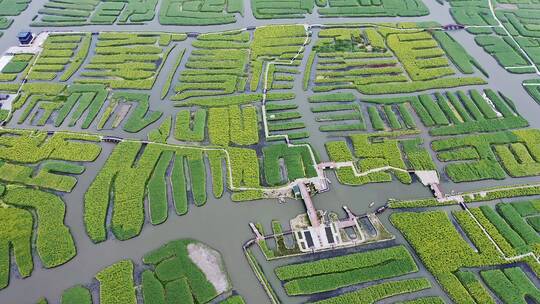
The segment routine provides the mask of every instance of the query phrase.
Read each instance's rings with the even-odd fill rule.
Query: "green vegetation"
[[[104,84],[114,89],[151,89],[156,79],[157,75],[166,61],[168,55],[172,49],[172,46],[165,50],[164,46],[157,44],[160,39],[159,33],[154,35],[137,33],[109,32],[101,32],[98,37],[98,41],[96,44],[95,55],[91,57],[89,64],[85,65],[84,68],[76,82],[81,83],[97,83]]]
[[[104,269],[97,274],[95,278],[99,281],[100,287],[100,302],[104,303],[119,304],[134,304],[137,302],[136,297],[136,293],[134,285],[133,274],[134,268],[132,260],[123,260],[112,265]]]
[[[177,140],[184,141],[203,141],[205,136],[205,129],[207,113],[206,109],[200,109],[193,113],[188,110],[182,110],[177,113],[174,132],[174,136]]]
[[[535,78],[531,80],[527,81],[524,82],[524,87],[531,97],[539,104],[540,104],[540,85],[534,85],[537,83]]]
[[[130,0],[110,1],[88,0],[83,1],[77,0],[50,0],[38,11],[39,17],[32,22],[31,26],[80,26],[94,24],[105,24],[109,25],[116,24],[136,24],[153,20],[158,0],[148,0],[143,2]]]
[[[507,31],[497,27],[491,28],[485,26],[492,25],[499,25],[497,21],[493,17],[487,4],[479,1],[471,1],[466,3],[462,1],[449,1],[452,7],[451,12],[455,20],[459,23],[465,25],[478,25],[483,27],[469,28],[468,31],[476,35],[475,40],[477,44],[484,48],[484,50],[495,58],[501,66],[511,73],[534,73],[534,69],[529,65],[533,64],[538,66],[540,62],[540,54],[536,51],[540,43],[539,36],[539,30],[535,27],[536,17],[540,10],[540,6],[534,1],[514,1],[502,0],[498,2],[502,5],[497,10],[496,14],[498,20]],[[529,62],[524,53],[528,56],[533,62]]]
[[[207,0],[195,2],[184,0],[164,0],[161,4],[161,10],[159,16],[159,22],[163,25],[214,25],[232,23],[236,22],[235,14],[238,13],[243,15],[244,10],[242,0],[237,0],[215,1]]]
[[[517,267],[501,269],[481,271],[481,275],[488,285],[504,303],[527,303],[527,299],[535,301],[540,301],[540,291],[526,275],[521,268]]]
[[[8,17],[12,17],[20,15],[24,11],[26,10],[28,6],[31,2],[31,0],[4,0],[0,2],[0,30],[8,29],[13,22],[13,19]],[[0,32],[0,37],[2,36],[2,32]]]
[[[312,156],[307,146],[302,146],[288,147],[287,144],[273,144],[263,148],[264,162],[264,175],[267,182],[270,186],[280,185],[300,178],[317,176]],[[285,171],[286,169],[286,180],[282,178],[285,174],[281,172],[280,160],[283,160]]]
[[[290,18],[303,18],[306,14],[310,14],[313,12],[314,4],[314,0],[287,0],[278,2],[266,0],[251,0],[251,4],[254,16],[258,19],[267,19]]]
[[[185,53],[185,49],[182,49],[179,54],[172,69],[170,71],[167,77],[167,80],[165,84],[162,89],[161,96],[162,101],[168,95],[172,82],[177,71],[180,65]]]
[[[388,27],[352,28],[344,28],[334,27],[321,30],[315,49],[318,57],[313,90],[317,92],[326,92],[341,89],[354,89],[364,94],[377,94],[410,93],[439,88],[447,88],[486,83],[482,78],[470,76],[455,77],[456,71],[452,68],[444,50],[440,48],[432,34],[419,28],[417,31],[413,30],[415,25],[396,24],[395,27],[408,27],[409,31],[402,31]],[[338,9],[348,12],[343,6]],[[452,55],[456,56],[454,49]]]
[[[396,1],[398,0],[376,1],[371,0],[359,2],[353,1],[338,2],[322,0],[287,0],[278,2],[266,0],[251,0],[254,16],[259,19],[298,18],[304,18],[308,15],[316,11],[323,17],[378,17],[385,16],[389,17],[398,16],[423,16],[429,13],[427,8],[422,1],[414,0]],[[318,8],[315,10],[315,4]]]
[[[409,252],[402,246],[394,247],[352,254],[311,262],[282,266],[275,269],[276,274],[280,280],[285,281],[285,289],[289,295],[294,295],[311,294],[334,290],[343,287],[370,281],[380,280],[386,278],[395,277],[409,273],[419,271]]]
[[[172,116],[167,116],[159,127],[155,129],[150,131],[148,134],[148,140],[151,141],[159,143],[166,143],[170,135],[172,124]]]
[[[210,108],[208,118],[208,131],[210,143],[222,146],[229,146],[230,144],[243,145],[251,145],[259,142],[259,136],[257,111],[254,106],[246,106],[242,107],[233,105],[226,108]]]
[[[32,249],[35,248],[43,267],[48,268],[57,267],[71,260],[76,254],[75,244],[69,228],[64,224],[65,204],[61,197],[53,192],[45,192],[49,189],[66,192],[71,191],[78,180],[72,175],[82,174],[85,167],[72,162],[89,162],[95,160],[101,152],[101,147],[91,142],[97,140],[96,136],[55,133],[49,137],[46,132],[3,129],[0,133],[0,143],[3,147],[0,152],[0,179],[12,183],[1,187],[0,195],[4,206],[0,215],[3,226],[0,236],[0,288],[6,287],[9,281],[12,253],[21,277],[29,277],[33,269]],[[36,228],[36,235],[32,232]]]
[[[540,168],[536,160],[540,159],[540,152],[535,147],[540,140],[539,132],[535,129],[526,129],[522,130],[511,131],[455,137],[432,142],[432,148],[439,153],[439,159],[445,161],[460,161],[455,163],[450,163],[445,167],[445,171],[452,180],[456,182],[471,181],[485,179],[504,179],[507,174],[513,177],[532,176],[540,174]]]
[[[142,259],[144,265],[135,263],[130,260],[122,260],[100,271],[95,277],[100,286],[96,286],[95,281],[90,283],[94,290],[99,290],[99,294],[93,294],[85,286],[77,285],[64,291],[61,301],[62,304],[88,304],[92,303],[92,294],[98,303],[123,304],[134,304],[142,300],[147,304],[184,303],[197,303],[206,304],[212,302],[220,295],[230,295],[232,286],[228,280],[228,276],[221,255],[216,251],[205,244],[191,239],[180,239],[168,243],[159,248],[148,253]],[[227,285],[221,285],[217,291],[212,282],[207,279],[205,270],[194,258],[194,254],[210,254],[212,258],[207,265],[220,271]],[[245,303],[240,295],[233,295],[219,303],[234,304],[241,304]],[[46,299],[42,298],[39,303],[47,303]]]
[[[53,80],[60,76],[59,80],[64,81],[68,80],[81,66],[88,54],[91,42],[91,33],[85,34],[53,34],[49,35],[43,46],[43,50],[34,62],[31,71],[28,75],[28,80]]]
[[[82,286],[78,285],[70,288],[64,291],[61,298],[61,304],[89,304],[93,303],[92,301],[92,297],[90,291],[86,288]]]
[[[94,242],[104,241],[109,227],[117,239],[124,240],[132,238],[139,234],[145,221],[144,199],[146,195],[150,195],[151,221],[156,224],[163,222],[167,213],[165,201],[174,201],[176,213],[180,215],[187,213],[188,200],[192,198],[196,206],[203,206],[207,200],[206,181],[205,155],[211,159],[210,163],[214,192],[219,198],[223,191],[222,171],[217,169],[223,154],[211,149],[206,151],[202,148],[148,143],[143,150],[141,142],[126,141],[118,144],[85,194],[84,203],[84,217],[87,233]],[[259,187],[258,160],[253,150],[238,148],[229,148],[231,163],[226,165],[231,167],[234,187]],[[112,213],[110,225],[107,221],[107,211],[112,202]],[[171,197],[164,190],[169,182],[172,187]],[[170,173],[165,169],[172,166]],[[168,156],[174,153],[174,157]],[[145,191],[148,185],[149,191]]]
[[[151,280],[143,278],[143,289],[145,298],[155,295],[159,298],[166,298],[167,303],[207,303],[220,294],[215,288],[207,279],[205,275],[190,258],[188,251],[188,246],[193,245],[201,246],[208,250],[212,249],[201,243],[191,240],[180,240],[170,242],[163,246],[145,255],[142,261],[147,265],[151,265],[154,270],[145,276]],[[218,261],[220,269],[224,271],[220,255]],[[150,289],[150,284],[158,286]],[[151,291],[148,295],[147,290]],[[164,286],[165,292],[162,291]]]
[[[485,73],[479,64],[471,55],[467,54],[466,50],[458,43],[447,33],[442,31],[433,31],[433,36],[438,42],[449,57],[452,61],[459,69],[459,70],[465,74],[474,74],[475,68],[480,70],[484,75]]]
[[[406,156],[410,163],[411,169],[418,168],[432,168],[433,165],[430,157],[425,150],[420,148],[418,140],[401,140],[397,138],[401,135],[414,134],[414,132],[402,131],[391,133],[355,134],[349,136],[353,146],[352,153],[346,141],[332,141],[325,144],[329,156],[332,161],[339,162],[352,162],[357,166],[356,171],[361,174],[370,170],[376,171],[361,176],[357,175],[352,167],[341,167],[336,170],[338,179],[342,183],[350,185],[360,185],[375,182],[388,182],[392,180],[391,172],[403,183],[412,183],[411,175],[405,170],[409,169],[406,164],[403,156]],[[403,143],[405,155],[403,155],[400,146]],[[383,167],[392,167],[385,170],[376,170]],[[402,169],[397,170],[393,168]]]
[[[393,296],[410,293],[430,288],[431,286],[430,281],[422,277],[417,279],[414,279],[386,282],[371,286],[355,291],[347,293],[331,298],[315,302],[317,304],[333,304],[356,303],[372,304]]]
[[[23,209],[13,208],[0,208],[1,227],[0,238],[1,243],[0,260],[1,264],[0,271],[0,288],[4,288],[8,285],[11,267],[10,248],[12,248],[17,266],[17,270],[20,276],[24,277],[28,277],[31,273],[33,269],[33,263],[31,249],[31,245],[33,225],[32,213]]]
[[[249,33],[240,31],[232,31],[223,33],[212,33],[199,35],[192,45],[197,49],[192,52],[187,61],[184,69],[180,72],[179,81],[175,88],[175,94],[171,99],[175,101],[177,105],[183,105],[187,101],[195,102],[211,97],[220,96],[224,98],[224,102],[220,104],[214,104],[225,106],[230,105],[233,98],[238,96],[229,96],[236,92],[244,92],[247,80],[246,66],[248,61]],[[217,60],[221,63],[218,65],[214,64]],[[212,98],[211,100],[219,101]]]
[[[477,303],[495,304],[495,301],[484,287],[480,281],[479,281],[474,273],[469,271],[460,271],[462,270],[456,272],[456,276],[466,289],[467,291],[473,298]]]
[[[513,248],[500,236],[498,231],[506,235],[509,228],[505,228],[500,224],[505,222],[501,219],[497,219],[489,214],[495,214],[491,208],[487,206],[480,207],[487,218],[479,215],[478,209],[470,208],[471,215],[466,211],[461,210],[453,212],[457,222],[469,240],[470,244],[462,237],[445,212],[441,211],[414,213],[410,212],[392,214],[391,219],[392,224],[401,231],[428,269],[448,293],[454,302],[461,303],[469,302],[494,303],[491,297],[473,274],[459,270],[463,268],[488,267],[509,263],[503,259],[492,242],[485,234],[478,223],[484,227],[494,241],[508,254],[512,254],[507,251]],[[536,271],[536,263],[525,257],[521,261],[529,263]],[[472,219],[471,213],[477,220]],[[485,213],[489,209],[492,213]],[[515,303],[511,301],[507,303]]]

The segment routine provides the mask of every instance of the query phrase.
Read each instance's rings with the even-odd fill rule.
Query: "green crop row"
[[[86,65],[80,75],[83,76],[75,81],[79,83],[101,83],[116,89],[152,89],[157,76],[175,45],[166,49],[158,43],[161,37],[159,34],[147,35],[135,33],[127,33],[103,32],[99,34],[94,56],[90,59],[90,63]]]
[[[207,111],[204,109],[200,109],[193,113],[189,110],[182,110],[177,113],[174,132],[174,137],[178,140],[182,141],[186,141],[199,142],[204,140],[205,136],[205,128],[207,117]]]
[[[247,106],[241,107],[232,105],[226,108],[209,108],[208,128],[208,132],[210,143],[222,146],[228,146],[232,143],[238,145],[251,145],[256,143],[259,141],[257,109],[253,106]]]
[[[527,301],[540,301],[540,291],[524,272],[521,268],[517,267],[507,268],[503,270],[498,269],[482,271],[480,274],[487,284],[504,303],[527,303]]]
[[[0,288],[4,288],[8,285],[10,270],[10,248],[13,251],[19,274],[23,277],[29,277],[34,267],[32,256],[32,245],[35,241],[35,247],[44,268],[51,268],[59,266],[71,260],[77,254],[73,238],[69,229],[64,223],[65,211],[65,205],[62,199],[54,194],[24,187],[8,185],[1,199],[6,206],[0,213],[4,227],[1,234],[1,251],[0,258],[2,262],[0,269]],[[33,230],[35,226],[37,230],[36,236],[33,238]]]
[[[310,151],[307,146],[302,146],[290,147],[285,144],[277,144],[273,145],[270,145],[263,148],[264,162],[263,161],[265,179],[269,185],[273,186],[283,184],[285,172],[281,172],[280,160],[283,160],[286,173],[286,182],[290,182],[300,178],[317,176],[317,175]]]
[[[161,10],[159,16],[159,22],[163,25],[189,25],[193,26],[202,25],[214,25],[232,23],[236,22],[235,13],[243,14],[243,2],[240,0],[232,0],[216,1],[206,0],[199,2],[193,2],[185,0],[164,0],[161,4]]]
[[[456,276],[476,302],[479,303],[494,304],[496,303],[489,293],[484,287],[480,281],[478,280],[473,272],[460,270],[456,272]]]
[[[448,33],[441,31],[434,31],[433,36],[438,42],[451,60],[457,66],[459,70],[465,74],[474,74],[475,68],[486,74],[482,68],[476,60],[472,56],[468,54],[464,48],[451,37]]]
[[[335,297],[322,300],[312,303],[321,304],[341,304],[356,303],[371,304],[376,303],[390,297],[405,294],[411,293],[430,288],[431,284],[426,278],[418,278],[416,279],[412,279],[396,281],[391,281],[377,284],[355,291],[343,294]]]
[[[289,295],[293,295],[310,294],[333,290],[350,285],[392,277],[400,276],[407,273],[416,272],[418,269],[411,256],[403,245],[394,247],[347,255],[311,262],[282,266],[275,269],[278,278],[283,281],[287,281],[284,286]]]
[[[192,43],[196,49],[192,51],[185,66],[185,69],[180,72],[179,82],[175,88],[175,94],[172,99],[178,101],[195,99],[196,100],[216,96],[231,95],[238,92],[244,92],[247,80],[247,76],[246,69],[249,58],[249,33],[244,31],[234,31],[223,33],[214,33],[201,35]],[[217,61],[221,62],[219,65],[213,64]]]
[[[536,160],[540,158],[540,152],[535,147],[540,140],[540,136],[538,130],[532,129],[524,129],[511,132],[500,132],[488,134],[471,135],[463,137],[455,137],[450,139],[438,140],[432,142],[432,148],[436,151],[441,153],[439,157],[443,161],[454,160],[474,160],[469,162],[452,163],[446,166],[445,170],[452,180],[458,182],[485,179],[504,179],[507,173],[512,176],[531,176],[539,174],[539,167]]]
[[[475,247],[476,251],[463,239],[450,220],[445,212],[438,211],[434,212],[410,213],[396,213],[391,216],[392,223],[401,231],[412,246],[428,269],[437,279],[456,303],[474,302],[473,297],[485,297],[485,294],[477,290],[470,291],[472,286],[466,286],[469,281],[458,279],[454,273],[461,268],[468,268],[494,266],[507,263],[501,256],[474,219],[465,211],[458,211],[454,213],[459,224]],[[484,220],[481,220],[482,225],[492,232],[492,229],[484,225]]]
[[[89,0],[49,0],[38,12],[38,16],[31,24],[31,26],[80,26],[94,24],[103,24],[107,25],[118,24],[137,24],[154,19],[156,6],[159,0],[148,0],[143,2],[130,0],[109,1]]]
[[[150,217],[153,224],[163,223],[168,213],[168,201],[173,201],[177,215],[186,214],[188,206],[188,193],[192,197],[196,206],[205,205],[207,198],[206,187],[207,179],[205,161],[205,155],[209,158],[213,184],[213,193],[217,198],[223,194],[223,173],[221,168],[224,152],[216,150],[206,151],[202,148],[178,146],[167,146],[149,143],[143,149],[141,143],[130,141],[118,144],[84,196],[84,217],[87,233],[94,242],[105,241],[108,226],[117,239],[124,240],[137,236],[140,232],[145,220],[144,199],[149,194]],[[233,185],[228,187],[259,187],[258,158],[252,149],[228,148],[230,162],[226,165],[231,168]],[[109,224],[107,220],[107,211],[111,203],[113,212]],[[166,190],[168,181],[172,187],[171,198]]]

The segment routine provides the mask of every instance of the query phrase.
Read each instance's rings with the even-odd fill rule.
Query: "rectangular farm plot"
[[[38,12],[38,16],[31,26],[78,26],[94,24],[125,24],[142,23],[153,20],[155,16],[155,10],[159,0],[67,0],[49,0]]]
[[[285,282],[284,286],[288,295],[303,295],[320,293],[330,291],[349,286],[372,281],[395,277],[419,271],[409,252],[403,246],[392,247],[368,251],[360,253],[356,253],[309,262],[281,266],[275,269],[275,273],[280,280]]]
[[[356,97],[350,93],[333,93],[331,94],[318,94],[309,97],[309,102],[313,104],[311,107],[311,111],[316,114],[315,120],[320,123],[319,130],[326,132],[339,132],[346,131],[367,130],[361,105],[357,101]]]
[[[355,29],[343,28],[324,29],[319,32],[319,39],[314,49],[317,53],[316,76],[313,87],[314,92],[326,92],[339,89],[355,89],[364,94],[407,93],[439,88],[445,88],[486,83],[483,79],[478,77],[458,75],[458,71],[453,68],[445,52],[430,33],[421,29],[405,28],[376,27],[374,28],[359,28]]]
[[[180,0],[162,0],[159,21],[161,25],[214,25],[231,23],[235,23],[237,14],[244,15],[243,0],[204,0],[200,1]]]
[[[35,56],[36,55],[28,53],[29,54],[20,53],[22,54],[15,54],[3,68],[0,72],[0,82],[10,82],[15,81],[24,77],[25,77],[31,66]]]
[[[394,16],[421,16],[426,15],[430,12],[421,0],[344,0],[281,0],[277,1],[267,0],[251,0],[252,7],[254,16],[259,19],[298,18],[304,18],[308,15],[317,13],[323,17],[380,17],[385,16],[389,17]]]
[[[253,15],[258,19],[268,19],[291,18],[304,18],[308,14],[312,14],[314,7],[314,0],[281,0],[277,1],[269,0],[251,0]]]
[[[319,14],[324,17],[363,17],[392,16],[400,16],[404,17],[411,16],[421,16],[429,14],[429,12],[427,8],[421,0],[346,0],[329,0],[324,2],[318,1],[326,4],[321,6],[318,10]]]

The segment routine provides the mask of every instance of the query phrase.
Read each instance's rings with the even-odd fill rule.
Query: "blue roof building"
[[[24,32],[20,32],[17,37],[20,43],[20,44],[25,45],[29,44],[32,42],[33,36],[32,32],[28,31],[22,31]]]

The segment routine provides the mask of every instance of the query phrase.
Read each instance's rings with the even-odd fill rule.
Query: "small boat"
[[[371,202],[369,205],[370,208],[374,206],[375,204],[375,202]]]

